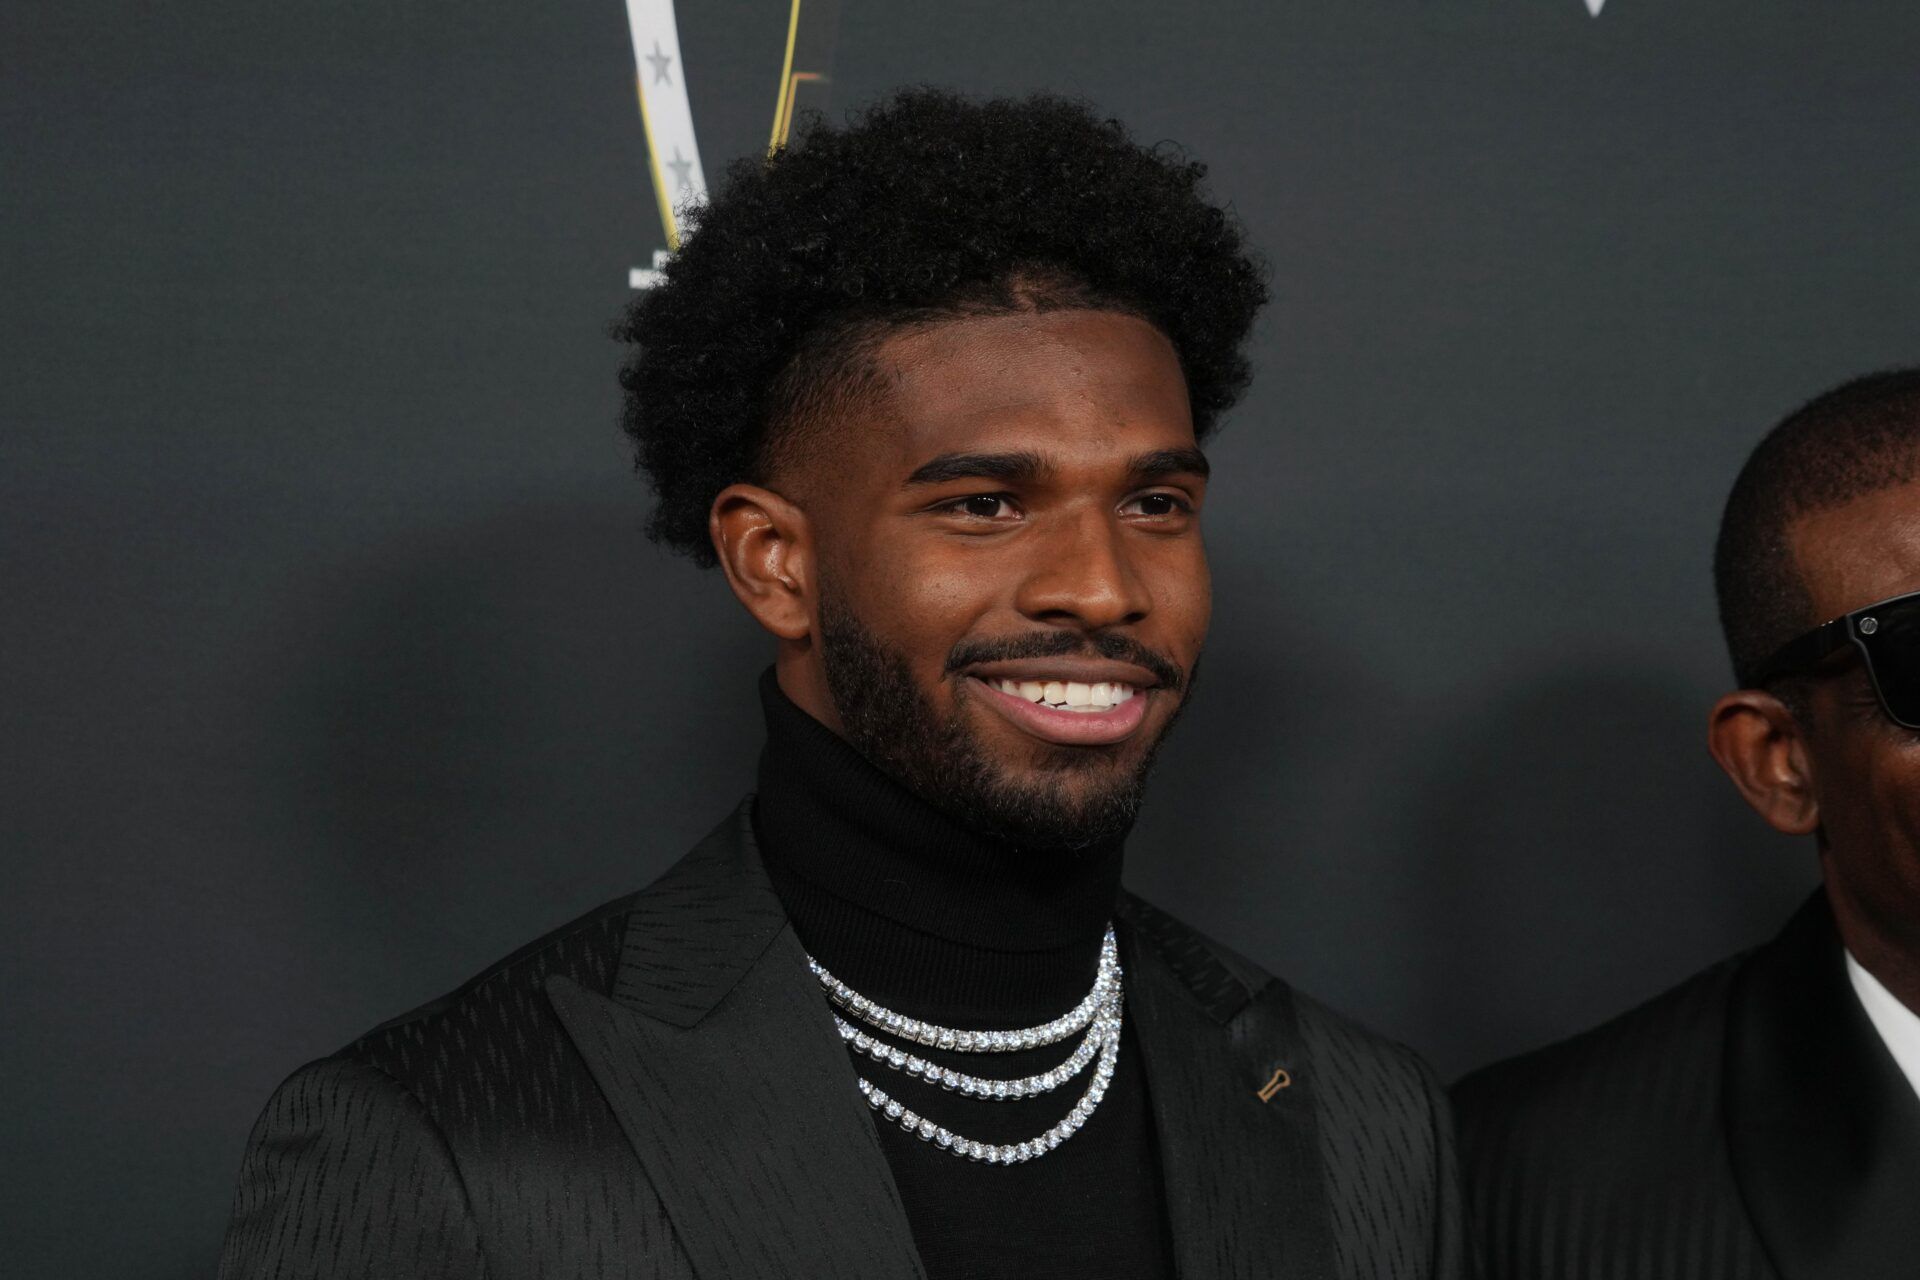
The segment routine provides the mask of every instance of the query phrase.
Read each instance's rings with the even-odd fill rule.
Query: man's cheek
[[[979,597],[988,593],[988,581],[982,565],[951,554],[903,558],[889,575],[889,590],[894,594],[891,603],[883,602],[886,607],[907,611],[931,623],[938,623],[968,613]]]

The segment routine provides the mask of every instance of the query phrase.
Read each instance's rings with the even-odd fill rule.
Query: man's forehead
[[[1789,542],[1802,580],[1822,621],[1890,597],[1920,590],[1920,481],[1880,489],[1845,504],[1802,516],[1792,525]]]
[[[1062,461],[1192,444],[1193,434],[1184,380],[1170,342],[1145,322],[1117,313],[1073,312],[972,318],[908,331],[888,340],[874,353],[887,391],[876,424],[897,464],[911,469],[942,453],[1020,450],[1060,454]]]

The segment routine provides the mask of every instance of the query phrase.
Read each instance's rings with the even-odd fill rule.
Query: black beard
[[[1041,782],[1012,779],[996,767],[957,710],[943,721],[916,684],[906,657],[887,648],[837,598],[822,596],[819,641],[826,680],[848,740],[862,755],[921,797],[964,824],[1018,846],[1046,850],[1070,851],[1121,841],[1133,826],[1143,798],[1147,775],[1166,729],[1131,770],[1116,771],[1111,759],[1083,749],[1063,747],[1041,766],[1049,772],[1113,775],[1072,795]],[[1172,691],[1183,683],[1176,668],[1155,656],[1147,664],[1163,673],[1163,683]],[[1006,654],[1002,656],[1058,656],[1087,648],[1075,641],[1068,648],[1050,644],[1046,653]],[[1124,656],[1145,657],[1136,645]]]

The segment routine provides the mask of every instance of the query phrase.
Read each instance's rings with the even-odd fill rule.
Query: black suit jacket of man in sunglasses
[[[1724,962],[1596,1031],[1469,1076],[1455,1089],[1477,1243],[1488,1277],[1850,1280],[1920,1273],[1920,832],[1920,369],[1866,377],[1819,398],[1789,417],[1760,444],[1737,480],[1723,518],[1714,565],[1722,619],[1740,686],[1710,712],[1709,748],[1747,802],[1778,832],[1814,837],[1823,884],[1772,942]]]

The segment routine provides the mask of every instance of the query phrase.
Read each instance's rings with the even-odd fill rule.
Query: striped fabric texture
[[[530,944],[445,998],[381,1026],[334,1055],[299,1070],[272,1097],[249,1139],[220,1272],[221,1279],[317,1277],[581,1278],[914,1277],[923,1273],[888,1165],[829,1014],[758,860],[746,805],[657,883]],[[1283,1275],[1308,1280],[1456,1280],[1461,1271],[1459,1202],[1446,1098],[1412,1052],[1370,1035],[1155,909],[1129,896],[1118,913],[1131,1017],[1140,1030],[1180,1275],[1196,1280]]]

